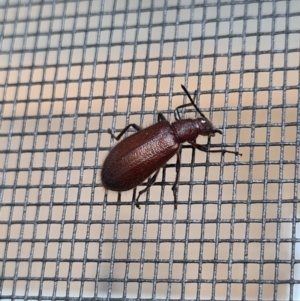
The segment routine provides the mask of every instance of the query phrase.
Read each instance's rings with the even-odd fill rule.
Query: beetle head
[[[214,137],[216,132],[217,133],[222,134],[222,131],[218,129],[215,128],[210,120],[207,119],[203,113],[196,105],[194,101],[185,87],[186,86],[181,85],[182,88],[188,97],[190,101],[192,106],[194,107],[201,117],[199,118],[197,118],[197,120],[195,123],[198,133],[198,135]],[[196,97],[197,91],[195,91],[194,98],[195,99]]]
[[[201,118],[197,118],[197,122],[196,125],[198,129],[199,135],[205,136],[209,136],[214,137],[216,132],[217,133],[222,134],[222,131],[218,129],[215,128],[210,120],[209,120],[204,116],[199,117]]]

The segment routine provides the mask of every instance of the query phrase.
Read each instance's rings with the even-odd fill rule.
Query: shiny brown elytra
[[[130,127],[133,127],[137,132],[118,143],[109,153],[104,161],[101,172],[101,181],[105,189],[120,192],[130,190],[149,178],[145,188],[140,191],[135,202],[136,207],[140,208],[138,201],[140,196],[148,190],[155,181],[161,167],[172,157],[177,154],[176,169],[176,177],[175,182],[172,188],[174,196],[174,202],[175,210],[177,207],[177,195],[180,167],[180,151],[182,143],[187,142],[200,151],[218,153],[231,153],[237,155],[242,155],[237,152],[225,150],[210,150],[207,145],[201,145],[194,142],[198,136],[208,136],[208,144],[211,137],[215,136],[215,133],[223,134],[221,130],[215,128],[196,105],[194,101],[185,87],[180,85],[188,97],[191,103],[182,105],[175,109],[174,113],[176,121],[170,124],[160,112],[158,115],[158,122],[144,129],[135,124],[130,124],[124,128],[118,136],[114,136],[110,128],[108,132],[118,141]],[[181,119],[181,118],[178,110],[192,105],[201,116],[195,119]],[[195,90],[194,99],[196,95]]]

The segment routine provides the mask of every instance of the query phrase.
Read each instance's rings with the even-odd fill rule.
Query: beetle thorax
[[[211,121],[204,117],[199,117],[201,118],[179,120],[173,123],[172,126],[174,131],[180,142],[181,143],[190,141],[194,141],[199,135],[204,136],[214,136],[216,132],[221,133],[223,133],[221,131],[215,128],[211,122]]]
[[[190,141],[194,141],[198,136],[199,135],[207,135],[202,133],[204,133],[204,123],[200,123],[199,118],[197,119],[187,119],[179,120],[173,123],[172,127],[180,143],[182,143]]]

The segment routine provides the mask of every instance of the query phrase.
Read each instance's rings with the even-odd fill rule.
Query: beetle
[[[174,184],[172,188],[174,196],[174,207],[177,208],[177,195],[180,167],[180,155],[181,145],[185,142],[191,144],[194,148],[204,152],[221,153],[231,153],[237,155],[242,155],[238,152],[223,149],[211,150],[208,147],[210,140],[216,133],[222,134],[221,130],[214,127],[211,121],[207,119],[200,109],[196,106],[195,101],[197,91],[195,91],[194,100],[184,86],[181,86],[191,103],[180,105],[174,110],[175,122],[169,123],[161,112],[158,115],[158,122],[144,129],[136,124],[128,124],[116,137],[113,133],[111,129],[107,129],[109,134],[118,141],[130,127],[134,128],[137,132],[129,136],[117,144],[108,154],[103,163],[101,174],[101,180],[102,184],[105,189],[119,192],[131,190],[148,178],[146,187],[139,192],[135,202],[136,207],[140,209],[138,201],[141,195],[147,191],[154,183],[161,167],[166,164],[168,160],[176,154],[177,158],[176,163],[176,176]],[[182,119],[179,113],[179,110],[192,105],[201,116],[194,119]],[[199,135],[204,136],[208,136],[208,141],[207,145],[201,145],[196,143],[196,139]]]

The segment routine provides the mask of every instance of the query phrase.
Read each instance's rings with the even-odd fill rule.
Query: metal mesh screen
[[[299,97],[300,6],[298,0],[282,1],[171,0],[159,1],[116,0],[72,1],[9,0],[0,2],[0,300],[109,300],[113,299],[258,300],[300,300],[299,199],[299,116],[300,112]],[[107,132],[108,127],[119,133],[127,124],[132,123],[145,127],[157,120],[157,113],[161,112],[171,121],[173,109],[187,101],[180,87],[185,84],[190,91],[199,90],[198,104],[223,134],[213,138],[211,142],[241,152],[243,156],[207,154],[185,147],[181,151],[182,162],[178,199],[178,211],[174,210],[171,188],[175,178],[174,158],[162,169],[154,186],[141,199],[141,210],[136,209],[132,202],[144,185],[121,195],[105,191],[99,184],[99,170],[108,151],[115,143]],[[206,144],[206,139],[200,136],[197,142]],[[191,110],[185,115],[196,116]]]

